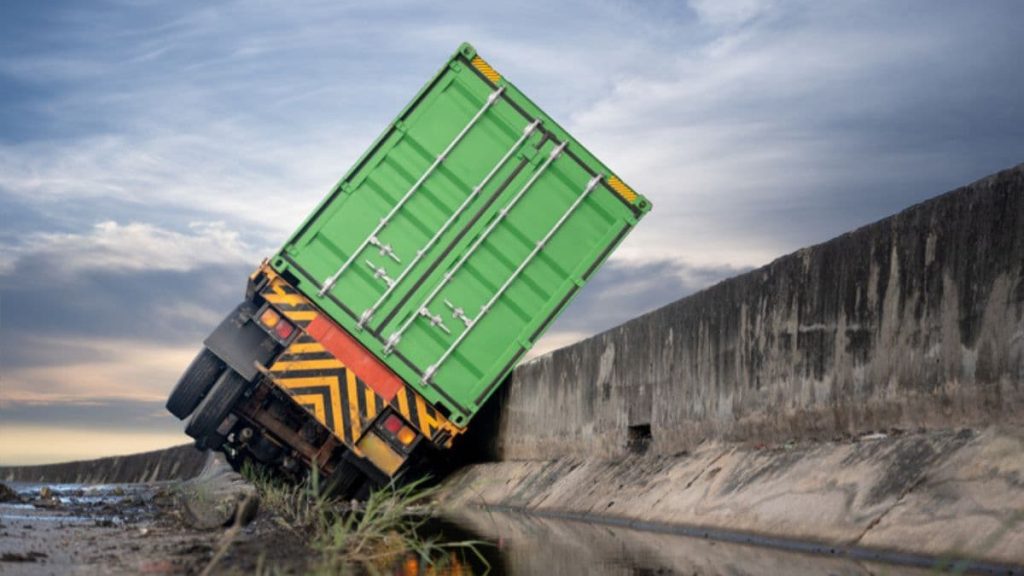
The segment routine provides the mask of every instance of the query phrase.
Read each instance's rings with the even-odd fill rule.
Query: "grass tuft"
[[[321,554],[321,571],[333,573],[357,566],[371,573],[384,572],[404,560],[413,560],[420,565],[434,566],[448,562],[465,560],[466,555],[474,555],[486,568],[490,566],[478,548],[488,543],[474,540],[442,541],[438,536],[426,536],[424,527],[438,511],[434,501],[438,488],[427,486],[424,478],[402,485],[393,482],[371,493],[365,503],[344,502],[321,495],[316,473],[304,484],[294,485],[277,478],[257,467],[246,465],[241,473],[257,487],[264,510],[268,511],[280,525],[301,535],[310,542],[310,547]]]

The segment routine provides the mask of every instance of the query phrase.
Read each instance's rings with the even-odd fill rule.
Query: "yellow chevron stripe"
[[[278,361],[270,368],[274,372],[283,372],[299,370],[336,369],[345,367],[340,361],[334,359],[319,359],[315,360]]]
[[[489,81],[496,83],[500,80],[501,76],[485,61],[481,57],[477,56],[470,63],[481,72]]]
[[[312,321],[318,314],[316,311],[296,311],[294,310],[290,311],[286,310],[281,312],[289,319],[297,322],[306,321]]]
[[[307,405],[312,405],[314,414],[317,420],[326,425],[325,411],[323,399],[321,395],[313,394],[304,394],[302,395],[296,395],[292,397],[300,404]]]
[[[347,385],[350,421],[352,436],[352,441],[355,442],[360,436],[362,425],[360,418],[358,407],[358,396],[356,379],[355,375],[351,370],[346,370],[347,380]]]
[[[430,415],[426,407],[426,403],[424,399],[418,395],[416,397],[416,405],[421,431],[429,438],[431,437],[434,429],[438,428],[440,424],[439,420]]]
[[[338,386],[338,379],[333,376],[322,376],[320,377],[281,378],[275,378],[277,383],[286,388],[319,387]]]
[[[283,304],[297,306],[304,305],[308,303],[304,297],[298,294],[265,293],[263,296],[268,301],[275,304]]]
[[[341,408],[341,395],[339,383],[335,378],[330,387],[330,397],[333,415],[333,421],[334,419],[332,430],[340,432],[342,431],[344,426]]]
[[[638,196],[631,188],[624,183],[616,176],[612,176],[608,181],[609,186],[620,196],[628,202],[630,203],[634,203]]]
[[[396,395],[398,400],[399,408],[400,413],[405,416],[407,420],[411,420],[408,402],[404,389],[400,389]]]
[[[375,395],[373,390],[367,386],[364,388],[364,392],[367,409],[367,419],[372,420],[376,415],[376,410]]]
[[[285,290],[283,286],[283,281],[278,278],[275,278],[270,285],[271,290],[275,293],[279,295],[284,296],[288,294]]]
[[[289,346],[286,352],[290,354],[294,354],[317,353],[326,351],[323,345],[317,342],[310,343],[294,343]]]

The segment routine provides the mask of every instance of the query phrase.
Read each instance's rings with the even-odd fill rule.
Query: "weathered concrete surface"
[[[260,501],[256,488],[231,468],[221,453],[210,453],[206,463],[200,474],[182,484],[177,490],[177,499],[183,522],[194,529],[209,530],[236,524],[243,526],[255,519]]]
[[[547,461],[511,461],[480,464],[462,469],[445,483],[442,497],[449,506],[482,505],[509,507],[529,511],[553,511],[736,531],[802,540],[943,556],[961,554],[976,559],[1024,566],[1024,431],[1019,427],[993,427],[979,433],[971,430],[938,431],[856,441],[806,443],[773,448],[745,447],[733,444],[707,443],[688,455],[635,455],[612,461],[570,458]]]
[[[1024,164],[912,207],[887,219],[779,259],[762,268],[734,278],[582,342],[519,366],[506,390],[496,450],[501,459],[549,459],[569,456],[618,457],[628,450],[630,427],[650,426],[652,453],[675,454],[708,440],[782,442],[793,439],[832,440],[866,432],[1024,422]]]
[[[9,481],[93,484],[147,482],[188,479],[195,476],[204,468],[208,454],[198,451],[190,444],[161,450],[129,455],[47,465],[0,467],[0,478]]]

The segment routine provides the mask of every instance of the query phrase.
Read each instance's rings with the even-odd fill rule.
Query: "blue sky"
[[[541,350],[561,346],[806,245],[817,243],[1024,159],[1023,3],[1015,2],[792,2],[764,0],[665,2],[520,2],[504,7],[468,2],[28,2],[14,0],[0,6],[0,455],[0,463],[61,460],[184,442],[180,424],[162,410],[163,399],[213,324],[241,298],[246,274],[277,246],[462,40],[468,42],[656,206],[540,345]]]

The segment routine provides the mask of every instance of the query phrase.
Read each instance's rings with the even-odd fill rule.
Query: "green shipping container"
[[[464,426],[606,258],[651,207],[529,99],[479,57],[473,47],[464,43],[320,204],[271,261],[274,268],[457,425]]]

